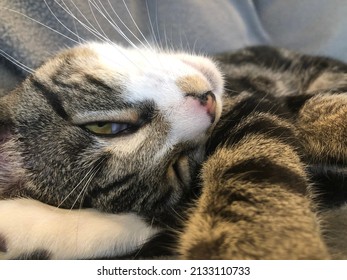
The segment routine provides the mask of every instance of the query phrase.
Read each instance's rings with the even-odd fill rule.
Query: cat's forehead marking
[[[184,93],[201,93],[201,94],[210,90],[210,86],[209,86],[208,82],[201,77],[197,75],[187,75],[189,76],[184,76],[177,79],[176,84],[180,90]]]

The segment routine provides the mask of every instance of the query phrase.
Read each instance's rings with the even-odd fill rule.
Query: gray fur
[[[30,197],[49,204],[66,208],[89,207],[112,213],[134,212],[168,226],[179,215],[185,215],[181,208],[190,197],[192,191],[201,190],[188,211],[188,219],[183,218],[184,228],[179,236],[178,252],[182,258],[205,259],[326,259],[334,257],[325,242],[319,218],[324,216],[317,209],[322,206],[312,187],[313,183],[305,167],[315,164],[329,165],[331,160],[345,163],[347,158],[346,139],[347,128],[344,121],[346,116],[346,65],[329,59],[299,55],[283,50],[262,47],[246,49],[234,54],[224,54],[215,58],[226,78],[223,113],[221,119],[212,133],[206,148],[207,156],[200,173],[201,184],[194,181],[200,163],[204,141],[188,141],[180,143],[154,161],[156,151],[167,144],[165,140],[169,132],[169,126],[153,99],[136,104],[127,102],[122,97],[124,87],[121,77],[111,81],[91,72],[97,64],[93,55],[80,49],[68,50],[49,61],[14,91],[0,100],[0,107],[5,109],[1,115],[0,191],[3,199],[20,196]],[[137,149],[126,155],[106,152],[105,143],[74,121],[74,115],[97,108],[108,110],[131,109],[151,132],[151,137]],[[167,170],[181,153],[189,157],[189,167],[183,171],[191,179],[190,184],[169,180]],[[72,192],[75,186],[80,186],[77,192]]]
[[[155,151],[165,145],[169,127],[151,99],[135,104],[124,101],[122,97],[122,82],[99,77],[93,74],[94,69],[99,67],[97,59],[89,52],[81,48],[64,51],[48,62],[14,91],[1,99],[0,107],[10,109],[11,113],[3,116],[11,120],[7,123],[4,118],[0,159],[2,163],[0,170],[0,194],[4,199],[21,196],[33,198],[52,205],[67,208],[92,207],[103,211],[115,213],[126,212],[136,212],[151,220],[160,221],[170,213],[170,208],[186,197],[186,193],[190,192],[184,182],[177,182],[167,177],[167,170],[180,153],[189,157],[191,170],[186,170],[193,175],[201,154],[201,147],[193,141],[188,141],[175,146],[159,159],[154,160]],[[107,151],[107,139],[101,139],[88,131],[77,121],[71,119],[78,114],[97,110],[129,110],[136,115],[150,133],[151,139],[141,144],[141,149],[133,151],[126,156]]]

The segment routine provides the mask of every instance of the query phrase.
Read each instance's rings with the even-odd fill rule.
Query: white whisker
[[[42,26],[59,35],[60,35],[65,38],[75,43],[79,43],[79,42],[66,35],[43,23],[20,12],[15,10],[4,7],[1,7],[1,9],[4,9],[17,14],[26,18],[33,22],[34,22]]]
[[[184,49],[183,42],[182,35],[183,34],[179,33],[180,48],[183,52]]]
[[[16,59],[12,56],[8,54],[8,53],[1,49],[0,50],[1,55],[24,71],[30,73],[28,74],[32,74],[34,71],[33,69],[28,66],[27,66]]]
[[[72,188],[72,189],[65,197],[58,205],[57,208],[59,208],[71,195],[83,182],[89,175],[93,170],[93,168],[91,168],[80,181],[76,186]]]
[[[128,7],[125,2],[125,0],[123,0],[124,5],[132,21],[136,28],[139,32],[142,37],[148,45],[148,47],[152,48],[151,44],[149,42],[137,24]],[[134,37],[144,46],[145,46],[142,41],[138,38],[134,34],[126,25],[121,19],[118,15],[109,1],[109,0],[107,1],[109,2],[113,12],[114,12],[117,17],[121,22]]]
[[[77,33],[73,31],[64,24],[55,14],[52,10],[50,6],[48,4],[46,0],[44,0],[44,2],[47,7],[49,11],[57,21],[59,24],[63,26],[66,30],[72,34],[77,37],[78,41],[79,42],[75,41],[76,43],[81,42],[81,40],[85,42],[85,40],[79,36],[78,35]]]
[[[160,49],[163,49],[162,41],[159,28],[158,13],[158,3],[156,0],[155,4],[156,2],[155,13],[155,19],[156,27],[158,38],[158,43],[159,41],[158,47],[160,47]]]
[[[111,41],[107,35],[104,31],[97,18],[94,12],[93,6],[99,13],[100,15],[100,11],[95,7],[94,3],[90,0],[88,0],[88,5],[94,19],[94,20],[96,23],[99,29],[102,33],[103,35],[107,40],[107,42],[111,42]]]
[[[55,0],[54,0],[56,4],[60,6],[64,11],[74,19],[83,27],[88,31],[94,36],[101,41],[106,41],[109,39],[107,38],[106,38],[96,30],[90,22],[75,4],[72,0],[71,2],[72,4],[84,19],[86,20],[87,24],[83,22],[79,19],[77,17],[68,7],[66,3],[64,1],[60,1],[64,4],[63,5],[58,2]]]
[[[86,42],[86,40],[79,36],[77,27],[76,22],[73,18],[73,21],[75,32],[77,36],[79,43],[82,44],[82,40],[84,42]]]
[[[134,48],[136,48],[143,57],[148,61],[148,58],[144,55],[143,51],[132,42],[122,30],[119,26],[110,16],[106,10],[107,14],[107,15],[104,14],[100,7],[96,3],[89,0],[89,1],[93,6],[109,23],[118,33],[119,34]],[[131,31],[129,32],[134,35],[137,40],[141,42],[144,47],[146,48],[146,47]],[[129,30],[129,29],[125,24],[125,23],[120,20],[127,29]],[[100,3],[102,8],[105,10],[104,6]],[[117,47],[118,47],[116,44],[112,44]],[[128,57],[126,58],[129,60],[130,60]],[[120,17],[118,16],[117,16],[118,18]]]
[[[67,14],[73,18],[76,31],[76,33],[59,20],[52,9],[45,0],[46,5],[51,13],[54,17],[66,30],[77,38],[77,40],[55,29],[18,11],[5,7],[1,7],[1,8],[13,13],[17,14],[32,21],[65,38],[74,43],[80,44],[88,41],[81,37],[77,32],[76,22],[83,27],[94,36],[101,41],[105,41],[111,44],[117,48],[121,54],[129,60],[129,62],[133,64],[138,67],[131,59],[127,54],[123,52],[121,48],[115,43],[110,41],[110,39],[104,36],[97,30],[95,28],[73,1],[70,1],[74,7],[87,23],[87,24],[79,19],[71,10],[65,2],[64,0],[60,1],[54,0],[54,4],[55,3]],[[29,73],[33,73],[35,70],[25,65],[7,53],[3,50],[0,50],[0,53],[7,59],[20,68]],[[122,31],[119,27],[115,27],[116,31],[123,37],[127,39],[126,35]],[[135,47],[136,47],[131,41],[127,41]],[[104,18],[106,16],[103,14]],[[109,18],[108,20],[111,24]]]
[[[158,48],[159,50],[159,44],[156,37],[154,29],[151,18],[149,11],[148,2],[149,1],[145,0],[147,12],[147,15],[149,22],[152,35],[152,38],[157,49]]]
[[[90,0],[89,1],[100,14],[101,15],[106,19],[109,23],[130,45],[135,48],[139,50],[139,49],[126,35],[122,30],[114,21],[109,19],[101,9],[96,3]]]
[[[103,158],[97,165],[92,167],[82,179],[80,182],[72,191],[76,190],[77,187],[80,186],[83,181],[87,178],[86,182],[85,183],[75,200],[71,207],[71,209],[74,207],[78,200],[82,193],[83,195],[83,196],[81,200],[80,208],[81,208],[84,198],[85,192],[90,183],[94,178],[97,173],[99,172],[103,162],[105,161],[105,158]]]
[[[168,39],[167,34],[165,22],[164,23],[164,38],[165,44],[165,48],[168,52],[170,49],[168,43]]]
[[[82,188],[71,207],[72,210],[76,204],[81,196],[82,194],[82,198],[81,200],[79,209],[80,207],[81,209],[83,202],[86,191],[89,186],[91,181],[93,180],[95,176],[98,172],[100,169],[100,163],[94,170],[93,168],[93,172],[92,172]]]
[[[186,46],[184,50],[186,50],[187,49],[189,53],[192,53],[192,51],[190,47],[189,41],[187,37],[187,35],[185,31],[183,31],[183,35],[186,42],[185,46]]]
[[[101,15],[105,18],[108,22],[118,33],[120,35],[132,46],[136,48],[137,48],[135,44],[130,40],[122,30],[113,20],[109,18],[104,14],[99,6],[94,2],[90,0],[88,0],[89,3],[93,5],[93,6],[99,13]]]
[[[193,45],[192,50],[193,53],[201,53],[201,49],[198,51],[196,51],[196,45],[198,41],[198,38],[196,38]]]

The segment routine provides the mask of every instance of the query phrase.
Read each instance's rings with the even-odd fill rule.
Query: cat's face
[[[190,190],[192,177],[204,155],[204,145],[212,127],[219,118],[221,112],[222,78],[216,66],[207,58],[175,53],[163,53],[151,50],[125,49],[114,45],[93,43],[65,51],[44,64],[16,90],[0,101],[1,112],[0,150],[0,192],[7,195],[23,194],[61,207],[91,207],[110,212],[123,212],[134,211],[145,215],[150,213],[164,211],[178,202]]]

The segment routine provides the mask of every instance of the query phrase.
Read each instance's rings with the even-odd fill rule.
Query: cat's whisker
[[[103,36],[93,25],[87,18],[79,8],[73,1],[70,1],[71,3],[78,12],[86,22],[85,24],[82,20],[81,20],[72,12],[64,1],[61,2],[64,4],[64,7],[62,6],[58,3],[56,2],[57,4],[61,6],[62,9],[69,15],[74,19],[83,27],[100,41],[107,42],[111,43],[111,42],[108,37]]]
[[[139,27],[136,22],[134,18],[129,10],[127,5],[126,4],[124,0],[123,1],[123,2],[125,6],[125,8],[126,8],[129,15],[136,28],[144,39],[148,46],[151,50],[154,50],[152,45],[148,40]]]
[[[181,50],[189,53],[192,53],[190,47],[187,37],[187,36],[184,30],[180,30],[180,36]]]
[[[72,12],[64,1],[62,1],[63,5],[54,0],[57,5],[58,5],[69,15],[77,22],[94,36],[101,41],[107,42],[116,47],[120,54],[121,54],[131,63],[136,67],[138,67],[127,54],[122,51],[122,49],[118,45],[111,41],[109,41],[109,38],[104,36],[98,32],[92,24],[86,17],[73,1],[71,1],[71,2],[82,17],[86,20],[87,24],[78,19],[76,15]],[[121,33],[119,35],[123,36]]]
[[[70,208],[70,210],[73,210],[74,207],[78,201],[82,193],[82,196],[80,204],[79,209],[80,210],[81,210],[83,205],[84,198],[87,190],[89,186],[91,181],[93,180],[95,176],[99,171],[101,167],[101,161],[97,166],[94,171],[89,177],[87,181],[83,187],[79,194]],[[78,238],[79,224],[80,219],[79,218],[77,222],[76,233],[76,239]],[[75,244],[78,244],[77,240]]]
[[[82,174],[87,168],[86,166],[86,168],[81,170],[81,171],[75,173],[66,180],[63,180],[58,186],[58,188],[61,188],[69,184],[69,182],[76,178],[77,177],[82,176],[86,176]],[[67,198],[72,194],[70,192],[65,199],[64,197],[64,201],[63,201],[56,207],[58,208],[62,205]]]
[[[95,178],[96,175],[100,170],[105,160],[105,158],[102,158],[102,160],[98,162],[98,164],[92,168],[93,172],[91,173],[84,186],[75,200],[71,208],[72,209],[77,202],[82,193],[83,195],[80,203],[80,207],[79,207],[81,210],[84,200],[84,196],[85,198],[86,191],[89,186],[91,181]]]
[[[181,221],[181,222],[186,220],[186,218],[182,216],[183,215],[176,211],[176,209],[174,207],[170,206],[170,208],[172,212],[175,216],[177,218]]]
[[[59,208],[72,194],[88,177],[93,171],[95,167],[93,166],[84,176],[76,186],[72,188],[72,189],[58,205],[57,208]]]
[[[147,57],[143,54],[142,50],[134,43],[131,40],[124,32],[118,24],[114,21],[100,1],[97,1],[100,3],[101,7],[99,7],[95,1],[93,1],[89,0],[88,2],[98,11],[100,15],[104,17],[113,28],[133,47],[138,50],[147,61],[149,61]],[[135,37],[136,40],[140,42],[140,43],[144,48],[149,49],[143,43],[127,26],[118,15],[115,11],[115,13],[117,17],[123,25],[130,33],[131,35]],[[105,13],[101,10],[102,8],[105,12]],[[97,19],[95,18],[96,22],[98,23]],[[126,4],[124,3],[126,8],[127,8]],[[94,12],[93,15],[95,17]],[[100,24],[99,27],[101,28]],[[91,9],[92,11],[92,6]]]
[[[89,8],[96,23],[99,29],[105,38],[107,38],[107,42],[111,42],[111,40],[105,32],[99,22],[99,21],[96,16],[94,12],[94,9],[101,15],[105,18],[100,12],[100,10],[94,2],[90,0],[88,0],[88,2]]]
[[[95,28],[75,4],[72,0],[71,2],[72,4],[84,19],[86,20],[87,24],[83,22],[72,12],[64,1],[60,1],[63,3],[61,4],[55,0],[55,3],[61,7],[64,11],[89,32],[99,40],[104,42],[108,42],[108,38],[106,38],[101,34]]]
[[[155,5],[156,5],[155,10],[155,17],[156,29],[158,36],[158,42],[160,43],[159,45],[161,50],[163,50],[162,39],[160,33],[159,27],[158,14],[158,4],[156,0]]]
[[[8,53],[1,49],[0,50],[0,54],[8,60],[17,66],[21,69],[30,74],[32,74],[34,71],[34,69],[33,69],[28,66],[27,66],[16,59],[12,56],[8,54]]]
[[[193,46],[191,50],[192,55],[194,53],[198,53],[196,54],[202,53],[201,48],[201,46],[198,52],[196,49],[196,47],[198,40],[198,39],[197,37],[194,41]]]
[[[155,33],[151,17],[149,10],[148,2],[147,0],[145,1],[146,5],[147,15],[150,26],[150,28],[152,35],[152,39],[154,44],[157,49],[160,49],[160,46]]]
[[[199,55],[200,52],[203,56],[205,53],[206,52],[201,51],[201,47],[199,51],[196,50],[196,46],[198,39],[197,37],[194,42],[193,47],[191,47],[187,34],[185,30],[181,30],[180,35],[180,45],[181,50],[187,53],[194,55]]]
[[[72,204],[70,209],[72,210],[78,201],[82,194],[82,198],[80,202],[80,206],[79,209],[81,209],[83,204],[84,197],[87,189],[90,185],[91,181],[95,178],[95,175],[99,172],[100,168],[100,165],[96,166],[98,167],[93,168],[93,172],[92,172],[87,180],[81,190],[77,196],[75,200]]]
[[[152,38],[154,45],[154,46],[156,49],[156,51],[154,52],[157,56],[157,58],[160,64],[163,66],[162,61],[162,57],[159,55],[160,51],[165,51],[163,47],[158,26],[158,21],[157,6],[155,7],[156,15],[155,14],[156,18],[157,26],[156,31],[157,29],[158,39],[153,24],[149,10],[148,1],[146,0],[146,6],[148,21],[150,25],[150,30],[152,34]]]
[[[118,33],[119,34],[127,41],[130,45],[138,50],[140,49],[131,41],[131,40],[121,29],[114,21],[109,19],[101,9],[96,3],[90,0],[88,2],[98,11],[100,15],[104,17],[108,22]]]
[[[58,18],[49,5],[48,6],[47,0],[44,0],[44,2],[49,11],[61,26],[62,26],[69,32],[73,35],[76,36],[77,39],[80,44],[82,42],[80,41],[86,42],[86,40],[85,40],[81,37],[75,32],[73,31],[68,27]],[[76,40],[75,42],[77,43]],[[56,1],[55,3],[57,3]]]
[[[240,93],[236,90],[233,90],[232,87],[232,85],[227,81],[225,81],[224,89],[229,92],[236,93],[234,94]]]
[[[147,43],[147,47],[143,42],[143,41],[138,38],[134,33],[124,22],[115,10],[113,6],[110,2],[109,0],[108,0],[109,6],[110,6],[112,11],[127,30],[129,31],[131,35],[135,37],[144,48],[147,49],[149,48],[152,49],[152,47],[151,45],[141,30],[137,24],[130,11],[127,5],[124,0],[123,1],[125,7],[129,16],[139,33],[145,41]],[[105,8],[104,8],[109,16],[111,20],[112,18],[106,10]],[[112,20],[113,22],[115,21],[113,20]],[[100,0],[99,1],[100,3]]]
[[[164,28],[163,26],[164,35],[165,49],[168,51],[170,51],[170,49],[168,45],[168,40],[166,28],[165,21],[164,23]],[[172,50],[173,52],[173,49]]]
[[[81,37],[80,36],[78,33],[78,29],[75,21],[73,21],[75,32],[77,36],[79,42],[81,45],[83,40],[85,43],[85,40]]]
[[[17,14],[26,18],[33,22],[34,22],[40,25],[57,34],[60,35],[65,38],[75,43],[79,43],[79,42],[72,38],[57,30],[39,21],[34,19],[35,18],[30,17],[25,14],[15,10],[9,8],[3,7],[0,8],[3,9],[4,9],[10,12]]]

